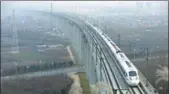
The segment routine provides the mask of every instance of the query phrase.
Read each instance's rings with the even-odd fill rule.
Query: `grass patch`
[[[90,94],[90,92],[89,83],[85,73],[83,72],[79,72],[81,73],[77,73],[79,74],[80,82],[81,86],[83,90],[83,94]]]
[[[4,59],[8,59],[21,60],[35,60],[43,58],[41,54],[37,52],[29,51],[23,51],[25,52],[21,51],[20,53],[14,54],[9,53],[3,54],[2,55],[3,60]]]
[[[25,48],[20,48],[20,53],[14,54],[9,53],[5,53],[1,54],[2,58],[2,60],[7,61],[5,62],[12,61],[35,61],[42,60],[51,62],[56,61],[69,61],[70,59],[69,55],[65,47],[61,47],[63,48],[57,48],[49,50],[45,50],[44,52],[39,52],[35,50],[37,49]]]

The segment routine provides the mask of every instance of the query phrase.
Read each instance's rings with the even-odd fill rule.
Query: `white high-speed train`
[[[113,41],[110,41],[112,40],[99,29],[95,27],[89,23],[87,21],[87,23],[95,29],[99,35],[103,38],[110,48],[114,54],[119,63],[121,68],[123,72],[123,76],[128,84],[131,86],[137,86],[139,83],[140,82],[137,68],[135,67],[127,57],[120,49]]]

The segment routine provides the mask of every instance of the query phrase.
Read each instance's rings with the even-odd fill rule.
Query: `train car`
[[[109,41],[109,42],[108,44],[114,54],[116,58],[119,62],[121,68],[123,72],[122,71],[123,75],[123,76],[128,84],[131,86],[137,86],[139,83],[140,82],[138,73],[137,69],[131,62],[127,57],[121,50],[113,41]]]
[[[104,40],[108,45],[109,46],[111,50],[114,54],[118,61],[121,68],[123,72],[123,75],[127,83],[131,86],[137,86],[139,83],[140,82],[138,73],[137,69],[131,62],[127,57],[116,44],[112,41],[111,40],[110,38],[99,29],[95,27],[89,23],[87,22],[88,24],[94,28],[97,32]]]
[[[139,83],[140,82],[138,72],[136,68],[127,57],[124,53],[120,52],[116,54],[117,59],[119,62],[121,66],[121,68],[123,71],[123,75],[127,83],[131,86],[137,86]]]

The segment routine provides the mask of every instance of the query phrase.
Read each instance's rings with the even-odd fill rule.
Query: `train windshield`
[[[129,76],[137,76],[136,72],[134,71],[130,71],[129,74]]]
[[[115,53],[118,53],[123,52],[119,50]]]

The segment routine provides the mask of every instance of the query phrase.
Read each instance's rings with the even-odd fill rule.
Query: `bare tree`
[[[169,67],[165,66],[158,65],[159,68],[156,70],[156,75],[157,79],[155,83],[156,85],[163,81],[167,83],[168,83],[168,68]],[[166,92],[168,89],[167,90],[168,86],[164,84],[162,88],[163,88],[163,92],[166,93]]]
[[[101,89],[105,89],[107,93],[108,91],[109,94],[113,94],[112,89],[111,91],[111,86],[103,82],[100,82],[96,83],[96,85],[92,85],[91,88],[91,94],[99,94],[99,92]]]
[[[160,81],[164,81],[168,82],[168,67],[164,66],[158,65],[159,68],[156,70],[156,77],[158,77],[157,81],[156,79],[156,83],[157,85]]]

